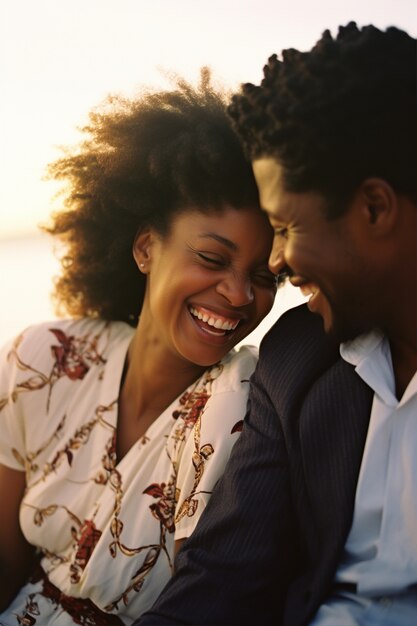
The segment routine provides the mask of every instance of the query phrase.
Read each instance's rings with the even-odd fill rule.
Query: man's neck
[[[409,342],[398,340],[390,340],[390,345],[396,388],[396,395],[399,400],[402,396],[412,378],[417,370],[417,347],[415,342]]]

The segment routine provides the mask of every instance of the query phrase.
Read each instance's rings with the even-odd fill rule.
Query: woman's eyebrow
[[[226,246],[230,249],[234,251],[238,251],[238,246],[232,241],[216,233],[212,232],[207,232],[209,233],[201,233],[198,237],[205,238],[211,238]]]

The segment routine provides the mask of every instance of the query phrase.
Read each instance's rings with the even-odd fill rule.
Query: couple
[[[243,430],[197,529],[177,557],[174,575],[151,611],[135,623],[147,624],[331,626],[379,625],[410,626],[417,623],[417,361],[416,41],[394,28],[382,33],[371,26],[359,30],[352,24],[340,29],[335,41],[328,31],[309,53],[287,50],[281,59],[270,57],[261,86],[245,85],[229,110],[251,159],[262,205],[275,232],[269,266],[276,275],[284,274],[309,297],[308,305],[288,311],[267,334],[261,345],[259,362],[251,383],[248,412]]]
[[[334,626],[366,624],[413,625],[417,614],[417,512],[415,451],[417,443],[417,323],[417,262],[415,41],[397,29],[358,28],[350,23],[333,39],[328,31],[310,52],[287,51],[269,60],[261,86],[246,85],[229,107],[236,129],[250,156],[262,206],[275,233],[268,267],[277,277],[286,276],[309,297],[309,304],[286,313],[264,338],[257,370],[251,379],[248,410],[240,437],[195,531],[178,553],[174,575],[153,607],[135,624],[268,624]],[[229,209],[209,214],[202,227],[194,212],[185,214],[189,263],[200,271],[200,262],[216,265],[221,286],[211,287],[229,301],[230,313],[218,319],[233,328],[232,304],[237,309],[259,301],[265,308],[255,307],[260,318],[270,306],[272,285],[268,282],[263,254],[270,233],[255,210],[228,198]],[[158,329],[165,332],[171,306],[174,319],[181,319],[171,299],[164,303],[164,293],[176,279],[175,267],[166,263],[183,246],[175,227],[185,216],[180,212],[170,225],[169,235],[153,226],[135,238],[134,253],[139,269],[150,272],[145,293],[146,315],[158,301],[166,314]],[[215,446],[204,445],[212,440],[198,437],[197,419],[185,444],[193,449],[178,462],[194,462],[193,487],[180,485],[175,517],[191,512]],[[204,380],[207,365],[226,357],[227,332],[213,336],[212,344],[193,353],[178,325],[169,337],[187,361],[197,363],[189,382]],[[106,371],[99,332],[91,335],[87,361]],[[117,505],[122,497],[117,469],[108,458],[104,467]],[[132,340],[121,381],[120,403],[123,410],[123,392],[138,353]],[[116,505],[110,529],[117,551],[122,552],[120,516]],[[206,330],[202,302],[191,303],[191,313],[201,335]],[[124,447],[116,437],[115,459],[121,458],[142,432],[127,433]],[[83,564],[80,557],[67,561],[75,579],[94,563]],[[241,223],[252,230],[252,251],[241,243]],[[215,230],[237,209],[244,208],[229,230]],[[41,400],[54,404],[51,380]],[[85,358],[66,373],[84,373]],[[38,483],[56,471],[47,465]],[[202,382],[199,408],[209,393]],[[205,243],[193,240],[195,224]],[[62,232],[72,232],[67,223],[55,225]],[[223,247],[221,251],[206,244],[206,238]],[[265,282],[257,293],[255,287],[260,274]],[[83,528],[73,528],[80,544]],[[159,283],[164,267],[169,279]],[[52,597],[57,586],[45,585]],[[110,420],[99,414],[106,429]],[[20,366],[17,346],[12,353]],[[113,201],[122,201],[121,188]],[[89,302],[82,311],[95,311]],[[212,491],[216,478],[204,490]]]

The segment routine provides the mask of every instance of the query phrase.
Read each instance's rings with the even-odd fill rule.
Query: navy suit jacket
[[[331,590],[335,573],[352,520],[355,492],[369,421],[373,392],[357,375],[353,367],[341,359],[338,346],[324,333],[321,318],[314,316],[303,305],[285,313],[265,337],[261,345],[259,364],[252,378],[248,412],[242,433],[233,450],[228,464],[196,529],[177,556],[175,574],[150,612],[143,615],[135,624],[176,624],[242,626],[267,625],[300,626],[307,623]]]

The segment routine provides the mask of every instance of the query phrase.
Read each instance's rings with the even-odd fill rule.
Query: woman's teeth
[[[228,331],[233,330],[238,326],[239,320],[229,321],[224,318],[217,317],[210,315],[205,312],[198,311],[196,308],[190,307],[190,311],[193,316],[200,320],[217,329],[222,330]]]

